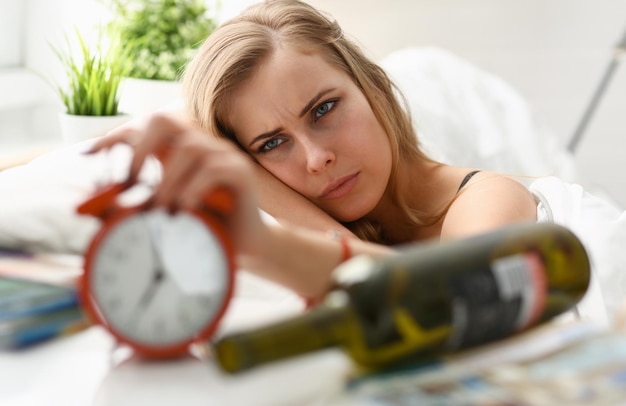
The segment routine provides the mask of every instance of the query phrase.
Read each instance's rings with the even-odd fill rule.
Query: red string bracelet
[[[329,237],[339,242],[341,246],[342,251],[342,255],[339,264],[340,264],[348,260],[352,257],[352,252],[349,244],[349,240],[347,236],[335,230],[332,230],[327,233]],[[316,300],[309,298],[304,298],[305,302],[305,309],[309,309],[313,307],[317,304]]]
[[[340,263],[342,263],[348,260],[352,257],[352,254],[351,249],[349,245],[348,239],[349,238],[342,234],[339,237],[339,241],[341,245],[342,249],[342,255]]]

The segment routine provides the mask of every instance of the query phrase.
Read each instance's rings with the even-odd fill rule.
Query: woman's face
[[[386,134],[374,115],[364,95],[345,72],[332,66],[317,54],[305,54],[287,47],[277,49],[272,56],[262,63],[255,74],[235,91],[232,97],[230,123],[241,146],[273,175],[340,221],[352,221],[364,216],[372,210],[383,196],[391,171],[392,161],[390,144]]]

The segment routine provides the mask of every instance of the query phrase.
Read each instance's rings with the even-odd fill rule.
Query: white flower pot
[[[120,86],[120,110],[135,116],[138,116],[158,110],[180,100],[182,96],[181,83],[177,81],[154,80],[131,78],[124,78]]]
[[[121,114],[113,116],[88,116],[72,115],[65,113],[59,113],[59,117],[63,139],[66,144],[72,144],[96,137],[104,135],[109,131],[125,123],[130,120],[132,116],[125,114]]]

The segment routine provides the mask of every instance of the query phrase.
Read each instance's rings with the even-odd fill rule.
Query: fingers
[[[179,134],[184,131],[187,127],[177,120],[164,114],[153,114],[139,127],[124,125],[113,130],[93,144],[93,146],[85,154],[91,154],[108,149],[117,144],[126,144],[131,146],[134,150],[133,156],[130,164],[128,181],[132,183],[137,177],[147,157],[154,154],[161,162],[165,161],[168,151]]]
[[[148,122],[139,142],[134,147],[134,152],[129,171],[129,178],[136,179],[143,164],[148,156],[153,155],[157,157],[164,165],[166,161],[168,153],[177,141],[180,135],[186,131],[186,127],[165,115],[157,114],[152,117]]]
[[[133,145],[141,132],[139,129],[131,127],[126,127],[113,130],[103,137],[99,138],[88,150],[83,153],[88,154],[93,154],[110,148],[117,144],[124,144]]]
[[[108,149],[119,143],[129,144],[134,150],[129,169],[128,184],[134,184],[147,157],[153,155],[159,159],[163,166],[161,181],[150,201],[150,205],[165,207],[172,213],[180,209],[199,209],[205,207],[207,197],[211,192],[219,188],[230,189],[228,195],[231,199],[220,199],[220,207],[234,206],[239,196],[250,196],[250,192],[254,187],[252,179],[255,175],[248,158],[229,141],[218,139],[199,130],[191,124],[163,114],[155,114],[139,128],[128,126],[118,128],[96,142],[87,153],[93,153]],[[233,213],[224,212],[228,216]]]
[[[190,209],[203,207],[206,203],[207,195],[221,187],[226,187],[233,191],[247,188],[246,182],[250,180],[252,170],[250,165],[238,150],[228,142],[222,140],[212,139],[203,134],[193,133],[181,135],[177,140],[175,147],[171,149],[164,165],[164,175],[160,185],[155,195],[154,204],[168,207],[172,212],[180,208]]]
[[[180,210],[198,210],[217,214],[217,218],[224,225],[232,240],[242,250],[252,250],[258,246],[258,235],[265,227],[259,215],[253,168],[249,159],[232,144],[222,149],[218,143],[209,142],[211,149],[202,154],[193,156],[192,164],[186,166],[186,171],[179,171],[179,179],[172,178],[162,183],[158,191],[161,204],[168,208],[170,213]],[[185,149],[177,149],[177,154],[172,153],[168,159],[168,164],[174,165],[180,159],[188,160],[190,153],[184,153]]]
[[[229,159],[223,155],[211,154],[203,160],[198,162],[198,164],[195,168],[195,176],[191,176],[188,182],[182,186],[178,192],[177,199],[179,207],[187,209],[198,208],[205,208],[208,196],[215,191],[226,186],[233,193],[242,189],[242,184],[238,181],[239,175],[233,166],[224,164],[224,159]]]
[[[155,193],[154,200],[155,205],[165,206],[169,208],[171,212],[176,211],[180,205],[179,199],[180,191],[194,179],[206,176],[204,173],[200,174],[197,170],[204,158],[202,155],[206,152],[201,148],[194,148],[190,146],[183,146],[180,139],[175,146],[173,144],[164,163],[164,171],[161,183]],[[190,202],[188,207],[194,207],[197,202]]]

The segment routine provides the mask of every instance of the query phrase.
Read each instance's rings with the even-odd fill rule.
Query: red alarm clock
[[[223,225],[218,219],[220,213],[228,212],[233,206],[232,194],[224,189],[218,189],[205,199],[205,208],[201,210],[181,210],[173,215],[163,209],[151,207],[146,203],[128,207],[120,206],[118,197],[131,186],[128,182],[110,185],[100,190],[91,198],[78,207],[78,213],[95,216],[102,221],[101,227],[92,240],[85,254],[84,274],[79,283],[79,293],[83,306],[94,321],[102,325],[121,343],[128,345],[138,354],[145,357],[164,358],[186,355],[193,343],[206,341],[212,336],[225,312],[233,293],[235,266],[233,246]]]

